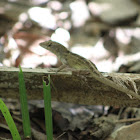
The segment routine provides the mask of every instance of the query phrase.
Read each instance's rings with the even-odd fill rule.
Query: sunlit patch
[[[49,51],[41,47],[42,46],[37,46],[35,47],[30,47],[30,50],[34,53],[40,55],[45,55],[47,51],[49,52]]]
[[[128,32],[125,30],[123,30],[119,28],[116,30],[116,37],[118,40],[120,42],[124,44],[126,44],[130,43],[131,39],[131,37],[129,31]]]
[[[115,70],[119,70],[117,69],[123,64],[128,64],[130,62],[139,61],[140,59],[140,52],[138,52],[138,53],[130,55],[131,54],[123,56],[119,56],[116,60],[114,68]]]
[[[63,24],[64,28],[68,30],[70,30],[72,27],[71,23],[69,22],[71,21],[66,20]]]
[[[127,44],[131,42],[131,37],[133,36],[140,39],[140,28],[130,29],[125,29],[117,28],[116,33],[116,37],[118,40],[119,41],[124,44]]]
[[[90,46],[76,45],[72,47],[71,51],[80,55],[88,59],[91,59],[94,55],[94,59],[96,59],[96,60],[101,58],[102,57],[106,56],[107,54],[108,56],[108,51],[105,49],[101,40],[99,40],[96,44],[95,46]]]
[[[85,46],[78,44],[76,45],[74,45],[71,49],[72,52],[75,53],[80,54],[78,55],[82,56],[87,59],[91,58],[93,50],[94,49],[90,46]]]
[[[4,64],[4,66],[10,67],[11,65],[11,61],[10,63],[9,59],[4,59],[2,63]]]
[[[27,45],[27,41],[26,41],[22,39],[16,39],[17,44],[19,44],[23,47],[26,47]]]
[[[97,67],[99,71],[104,72],[112,72],[113,67],[112,63],[113,62],[108,60],[105,60],[98,62]]]
[[[83,1],[75,1],[71,3],[70,6],[70,7],[72,11],[72,18],[73,24],[75,27],[79,27],[83,25],[84,25],[85,21],[89,18],[89,14],[88,9],[85,2]]]
[[[51,66],[55,66],[56,65],[58,61],[56,56],[51,56],[47,55],[49,56],[44,56],[41,58],[43,63],[48,66],[50,65]]]
[[[88,4],[89,8],[93,14],[97,16],[101,14],[101,13],[109,10],[110,8],[111,10],[111,5],[108,3],[101,3],[103,4],[99,3],[100,4],[93,2],[91,2]]]
[[[109,52],[104,48],[102,39],[99,39],[99,40],[96,44],[93,49],[95,49],[93,51],[95,56],[97,57],[95,58],[101,58],[109,55]]]
[[[42,62],[39,56],[34,54],[29,53],[29,54],[24,55],[24,57],[22,61],[22,66],[28,68],[34,68],[38,66],[38,65],[42,63]]]
[[[27,20],[28,18],[28,17],[26,13],[22,13],[21,15],[20,13],[19,19],[22,23],[23,22]]]
[[[62,28],[57,28],[59,29],[56,29],[55,33],[52,34],[51,39],[52,40],[60,43],[67,47],[68,47],[67,41],[71,40],[70,39],[70,33],[66,30]]]
[[[68,18],[68,12],[61,12],[59,15],[60,20],[61,19],[65,19]]]
[[[42,3],[46,3],[50,0],[32,0],[31,2],[35,5],[44,4]]]
[[[56,20],[54,16],[52,15],[51,10],[47,8],[34,7],[30,9],[29,9],[28,13],[31,19],[35,21],[41,25],[42,26],[46,28],[55,29],[56,25]]]
[[[52,8],[52,9],[57,11],[62,9],[62,4],[58,1],[50,1],[48,4],[48,6]]]

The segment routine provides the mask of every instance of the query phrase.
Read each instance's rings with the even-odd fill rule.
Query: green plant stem
[[[9,127],[11,134],[13,138],[13,140],[21,140],[21,138],[19,134],[15,124],[9,111],[7,107],[4,102],[0,99],[0,110],[1,110],[4,117]]]
[[[20,66],[19,77],[19,85],[20,99],[21,109],[23,124],[24,137],[27,138],[31,138],[31,132],[30,121],[28,107],[27,99],[26,90],[24,79],[23,73],[21,68]]]
[[[52,120],[52,116],[51,101],[51,95],[50,80],[50,75],[48,75],[48,78],[49,82],[47,86],[45,81],[43,81],[43,86],[44,100],[44,105],[45,119],[46,128],[47,140],[53,140],[53,133]]]

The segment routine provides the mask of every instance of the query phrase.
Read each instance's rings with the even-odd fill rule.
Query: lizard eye
[[[49,43],[48,46],[51,46],[51,43]]]

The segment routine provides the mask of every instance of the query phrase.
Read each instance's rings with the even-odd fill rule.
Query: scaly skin
[[[66,48],[62,45],[56,42],[49,40],[51,41],[45,41],[47,42],[40,43],[40,47],[41,46],[46,49],[50,51],[56,55],[61,61],[64,65],[66,65],[71,68],[77,69],[78,70],[85,69],[89,70],[93,78],[94,78],[98,81],[115,89],[128,95],[130,95],[135,98],[140,100],[140,96],[131,90],[127,89],[128,88],[121,87],[121,86],[106,78],[99,72],[94,64],[90,61],[78,55],[71,52]]]

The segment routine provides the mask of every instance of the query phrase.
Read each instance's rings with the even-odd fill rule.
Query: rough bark
[[[27,90],[28,98],[29,99],[43,99],[43,86],[42,81],[43,77],[48,75],[49,74],[51,75],[51,79],[53,84],[52,89],[52,100],[54,101],[67,102],[79,104],[94,105],[101,104],[101,105],[122,106],[138,106],[140,105],[140,101],[135,99],[131,99],[128,95],[118,91],[97,81],[93,78],[90,75],[87,71],[74,71],[70,70],[66,72],[60,72],[56,73],[47,69],[23,69],[24,74],[24,78]],[[19,98],[19,90],[18,77],[18,73],[19,69],[18,68],[14,68],[0,67],[0,97],[7,98]],[[116,78],[117,76],[122,78],[127,76],[128,77],[133,78],[136,83],[136,86],[139,87],[140,85],[140,74],[119,74],[115,73],[110,76],[114,75]],[[138,89],[138,93],[140,93],[140,89]],[[106,76],[110,74],[105,74]]]

